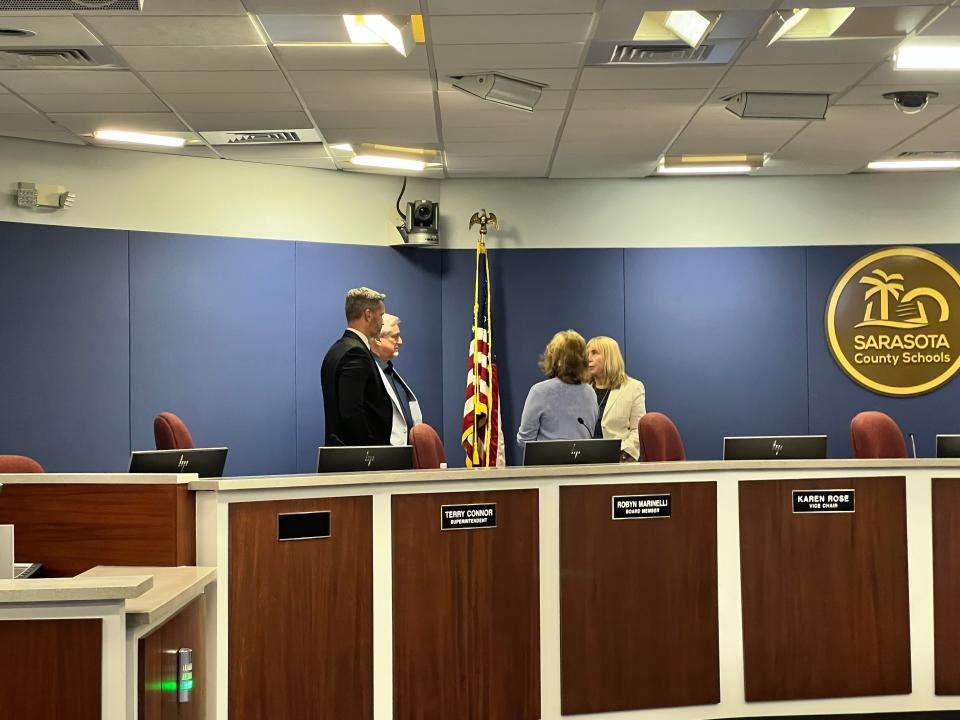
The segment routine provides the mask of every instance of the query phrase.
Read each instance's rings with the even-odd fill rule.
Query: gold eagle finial
[[[479,211],[474,213],[470,218],[469,229],[476,225],[480,225],[480,233],[483,238],[486,234],[488,225],[492,225],[494,228],[499,229],[497,217],[493,212],[489,213],[483,208]]]

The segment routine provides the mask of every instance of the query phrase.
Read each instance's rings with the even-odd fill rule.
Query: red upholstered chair
[[[176,414],[169,412],[162,412],[154,419],[154,433],[157,450],[181,450],[195,448],[192,438],[185,424]]]
[[[29,457],[18,455],[0,455],[0,473],[15,474],[38,473],[43,473],[44,469],[38,462]]]
[[[907,458],[906,446],[903,434],[894,420],[886,414],[876,411],[866,411],[858,414],[851,421],[851,439],[854,457],[860,459],[886,459]]]
[[[641,461],[648,462],[679,461],[685,460],[685,454],[680,434],[672,421],[666,415],[656,412],[649,412],[642,416],[639,422],[639,429]]]
[[[414,469],[438,469],[446,460],[442,442],[435,430],[429,424],[421,423],[414,426],[409,432],[409,441],[412,446],[413,462]]]

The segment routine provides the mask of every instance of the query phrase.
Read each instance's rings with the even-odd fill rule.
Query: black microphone
[[[908,433],[911,442],[913,457],[915,460],[917,457],[917,453],[914,435],[912,432]]]
[[[582,417],[577,417],[577,421],[587,429],[589,433],[589,437],[594,440],[594,430],[590,428],[585,422]]]

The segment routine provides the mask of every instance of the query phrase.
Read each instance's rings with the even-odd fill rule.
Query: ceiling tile
[[[775,151],[806,126],[807,121],[742,119],[718,105],[707,105],[700,109],[668,151],[671,154],[714,154],[737,153],[759,153]]]
[[[561,149],[580,143],[587,147],[600,141],[620,146],[623,152],[642,152],[650,155],[664,151],[673,138],[680,130],[696,109],[696,105],[685,106],[679,103],[673,106],[626,110],[571,110],[564,128]]]
[[[136,76],[129,72],[123,71],[91,70],[0,70],[0,82],[17,94],[66,93],[148,93],[149,89],[144,86]]]
[[[386,107],[384,112],[356,111],[311,111],[318,126],[322,129],[326,127],[345,128],[368,128],[413,127],[424,124],[435,125],[435,113],[432,105],[401,113],[391,112]]]
[[[884,7],[907,6],[917,6],[932,5],[931,0],[857,0],[856,7]],[[837,0],[804,0],[804,6],[813,8],[834,7],[838,6]],[[794,8],[796,5],[796,0],[783,0],[780,7],[784,9]]]
[[[646,177],[654,171],[659,158],[638,157],[636,158],[626,157],[622,154],[612,155],[578,154],[558,154],[550,174],[550,178],[601,178]]]
[[[121,93],[67,93],[63,94],[30,94],[22,96],[43,112],[66,113],[117,112],[122,113],[145,112],[165,112],[169,109],[155,95],[146,93],[129,94]]]
[[[289,85],[281,72],[259,71],[242,72],[238,71],[207,72],[146,72],[142,74],[145,81],[158,93],[214,93],[289,92]]]
[[[931,71],[895,70],[892,63],[888,62],[882,64],[874,70],[862,81],[861,85],[885,85],[913,87],[924,85],[935,91],[940,85],[960,84],[960,73],[948,71]]]
[[[789,66],[785,65],[763,66],[734,66],[723,79],[722,86],[717,94],[722,95],[732,91],[816,92],[839,92],[851,86],[867,73],[871,66],[867,64],[825,64],[817,65]]]
[[[31,37],[0,37],[0,48],[47,46],[63,47],[68,46],[82,47],[87,46],[98,46],[102,44],[85,26],[72,16],[19,16],[1,15],[0,26],[7,28],[25,29],[36,33]]]
[[[241,0],[146,0],[141,16],[164,15],[245,15],[246,11]],[[97,17],[112,14],[107,11],[97,12]],[[121,13],[128,16],[130,13]]]
[[[539,83],[545,85],[552,90],[570,90],[576,77],[577,70],[573,69],[507,68],[501,71],[505,74]],[[453,75],[458,75],[475,72],[483,72],[486,68],[476,67],[449,66],[443,69],[438,67],[438,83],[440,91],[450,91],[455,90],[448,76]]]
[[[439,45],[434,47],[435,62],[439,70],[449,67],[460,67],[483,68],[490,70],[497,70],[505,68],[577,68],[585,45],[581,43],[543,43],[541,44],[509,44]]]
[[[545,177],[550,156],[527,156],[457,157],[446,154],[446,164],[448,172],[451,176],[475,176],[518,177]]]
[[[559,116],[552,125],[525,126],[513,125],[496,127],[475,127],[453,126],[444,125],[444,140],[447,145],[454,142],[529,142],[553,145],[560,122]]]
[[[562,120],[563,111],[557,110],[553,111],[537,110],[531,113],[494,105],[497,110],[489,110],[485,108],[481,111],[450,109],[441,109],[441,116],[444,127],[485,127],[489,128],[520,127],[547,129],[556,128]],[[488,102],[484,105],[493,105]]]
[[[419,0],[375,0],[375,2],[365,2],[361,8],[355,0],[245,0],[245,5],[250,12],[261,14],[317,14],[319,8],[325,14],[347,14],[368,11],[374,11],[389,14],[411,14],[420,13]]]
[[[312,124],[303,112],[252,112],[248,113],[183,113],[184,120],[196,131],[230,130],[243,131],[291,129],[299,129],[312,128]]]
[[[780,41],[769,47],[763,40],[750,43],[737,62],[738,65],[793,65],[839,63],[875,63],[883,61],[901,42],[903,38],[871,38],[867,39],[845,39],[818,41]]]
[[[0,114],[0,131],[11,130],[33,130],[44,131],[53,129],[55,125],[43,115],[29,110],[25,112]]]
[[[267,112],[303,110],[295,95],[288,93],[165,93],[163,98],[180,113],[235,113],[263,111]]]
[[[268,47],[260,45],[240,45],[236,46],[119,46],[115,48],[132,68],[139,71],[223,71],[228,70],[239,71],[278,70],[277,65]]]
[[[187,17],[165,16],[161,17],[127,16],[105,16],[95,15],[86,18],[95,31],[109,44],[125,46],[192,45],[263,45],[262,39],[247,16],[225,16],[213,17],[197,16]]]
[[[355,120],[369,122],[379,122],[392,118],[406,118],[428,114],[432,117],[434,112],[433,92],[421,92],[399,93],[395,92],[373,93],[353,91],[339,94],[327,93],[307,93],[302,96],[311,112],[328,114],[332,117],[340,113],[351,116]],[[339,127],[349,126],[353,121],[335,125]],[[367,115],[375,117],[367,119]]]
[[[660,90],[578,90],[574,98],[573,108],[578,110],[629,109],[640,109],[644,107],[679,104],[689,107],[694,106],[702,102],[706,96],[706,89],[662,89]]]
[[[960,112],[952,111],[943,115],[940,119],[930,118],[933,122],[895,148],[894,154],[906,151],[922,152],[927,151],[960,151]]]
[[[75,133],[91,133],[98,129],[110,129],[149,133],[182,132],[187,130],[173,113],[74,113],[66,114],[52,113],[47,116],[52,120]]]
[[[284,67],[289,70],[426,70],[428,66],[427,56],[425,46],[419,44],[406,59],[399,53],[387,46],[279,46],[275,48]]]
[[[650,67],[585,67],[578,87],[582,90],[607,89],[632,89],[709,88],[717,82],[726,70],[726,65],[702,65],[693,67],[670,66]]]
[[[287,158],[283,159],[274,159],[244,160],[247,162],[255,162],[263,164],[280,165],[291,167],[296,167],[311,168],[325,170],[338,170],[337,165],[330,157],[325,158],[320,158],[301,160]]]
[[[430,17],[441,15],[516,14],[593,13],[597,4],[597,0],[485,0],[481,3],[474,0],[430,0]]]
[[[336,95],[343,93],[356,91],[369,93],[392,92],[432,92],[432,85],[429,75],[426,71],[352,71],[332,70],[330,71],[296,71],[291,73],[294,82],[299,90],[304,93]]]
[[[441,90],[438,94],[441,109],[445,116],[447,112],[465,113],[469,114],[484,113],[477,117],[477,123],[482,124],[488,119],[487,112],[508,115],[512,117],[522,118],[531,115],[535,116],[545,111],[562,110],[566,108],[570,93],[566,90],[558,90],[546,89],[542,91],[540,99],[531,113],[495,103],[485,101],[470,94],[456,89]]]
[[[960,35],[960,8],[952,8],[947,10],[942,14],[928,27],[922,33],[923,36],[955,36]]]
[[[332,128],[322,127],[321,131],[326,141],[331,144],[349,143],[353,144],[366,143],[377,143],[397,146],[439,149],[437,132],[434,126],[421,125],[417,127],[377,128]]]
[[[431,40],[435,46],[449,44],[534,43],[543,42],[547,39],[555,43],[575,43],[585,41],[592,19],[592,14],[513,15],[431,16],[430,25]]]
[[[17,97],[11,94],[0,95],[0,114],[13,113],[29,114],[35,111]]]
[[[329,159],[329,154],[322,143],[277,143],[279,144],[238,146],[216,146],[218,151],[223,157],[231,159],[267,162],[274,160],[299,160],[303,161]]]
[[[459,157],[480,156],[505,155],[513,156],[518,155],[543,154],[549,155],[553,150],[555,143],[555,136],[545,135],[534,140],[520,141],[489,141],[467,142],[451,141],[445,138],[444,145],[445,152]]]
[[[0,136],[48,142],[53,142],[80,145],[86,144],[80,138],[64,129],[58,127],[49,123],[47,127],[39,128],[25,128],[21,129],[0,127]]]

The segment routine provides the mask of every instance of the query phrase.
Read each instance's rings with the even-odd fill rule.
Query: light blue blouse
[[[518,445],[523,448],[526,442],[536,440],[590,439],[597,421],[598,409],[596,394],[592,387],[586,383],[568,384],[557,378],[551,378],[532,385],[525,402],[517,438]]]

